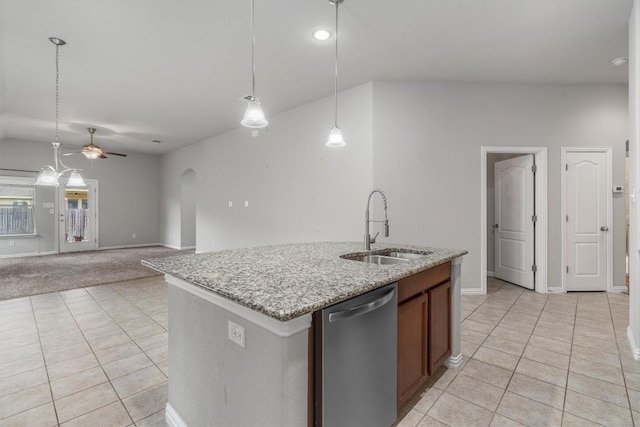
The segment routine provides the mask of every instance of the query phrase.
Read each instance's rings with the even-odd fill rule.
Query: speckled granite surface
[[[468,251],[392,244],[386,245],[374,244],[370,253],[375,254],[391,248],[427,253],[426,258],[393,265],[379,265],[340,258],[341,255],[358,253],[367,254],[362,248],[363,244],[355,242],[326,242],[277,245],[143,260],[144,265],[179,278],[278,320],[285,321],[313,312],[464,255]]]

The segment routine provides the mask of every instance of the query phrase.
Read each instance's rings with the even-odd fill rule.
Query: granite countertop
[[[392,244],[374,244],[370,252],[364,251],[361,242],[325,242],[276,245],[142,260],[144,265],[186,281],[280,321],[287,321],[306,314],[311,313],[464,255],[468,251]],[[341,255],[359,253],[363,255],[372,254],[389,249],[398,249],[416,252],[430,252],[425,258],[392,265],[379,265],[340,258]]]

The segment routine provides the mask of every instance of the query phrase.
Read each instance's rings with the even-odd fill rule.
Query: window
[[[34,202],[34,190],[33,186],[0,183],[0,235],[31,234],[35,233],[34,224],[33,210]]]

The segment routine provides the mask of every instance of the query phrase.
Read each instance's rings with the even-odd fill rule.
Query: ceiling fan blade
[[[66,156],[71,156],[76,154],[80,154],[82,152],[73,152],[69,153],[64,153],[61,155]]]
[[[97,158],[103,159],[107,159],[108,157],[103,154],[102,154]]]
[[[116,156],[127,157],[127,155],[126,154],[111,152],[104,152],[104,154],[114,155]]]

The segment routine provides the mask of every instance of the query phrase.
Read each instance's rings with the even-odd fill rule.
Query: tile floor
[[[462,351],[465,357],[463,367],[456,370],[441,369],[403,410],[399,426],[503,426],[520,425],[543,426],[627,426],[640,425],[640,362],[632,360],[626,339],[628,296],[621,294],[589,293],[557,295],[541,295],[489,278],[487,296],[463,296],[462,301]],[[167,320],[166,285],[161,277],[157,277],[17,299],[0,302],[0,426],[165,426],[164,413],[167,397]]]

